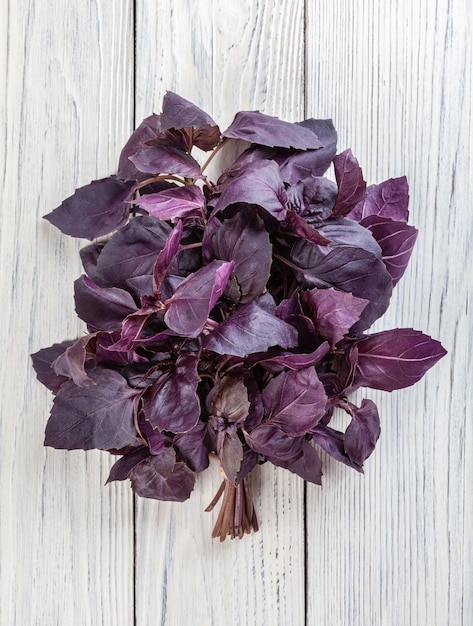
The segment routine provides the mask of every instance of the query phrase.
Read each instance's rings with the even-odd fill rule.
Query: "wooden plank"
[[[128,625],[133,622],[133,521],[131,496],[122,489],[103,487],[110,463],[106,453],[64,452],[42,448],[43,433],[52,397],[34,378],[28,353],[83,332],[74,312],[72,282],[81,273],[77,242],[63,235],[41,219],[79,186],[115,171],[119,148],[132,129],[133,14],[129,0],[66,3],[56,0],[47,3],[28,0],[19,3],[3,1],[1,11],[2,40],[0,70],[2,74],[2,186],[1,274],[2,322],[0,326],[2,410],[0,443],[1,505],[0,623],[7,625]]]
[[[192,498],[184,504],[161,503],[137,499],[137,554],[136,569],[137,625],[144,626],[152,621],[164,624],[304,624],[304,544],[302,510],[303,497],[302,480],[266,466],[254,476],[253,486],[261,531],[240,541],[215,542],[210,536],[215,515],[202,512],[217,490],[221,478],[215,464],[199,478]],[[303,2],[233,0],[223,3],[209,1],[173,0],[168,2],[153,3],[141,1],[137,2],[137,122],[152,111],[159,111],[165,90],[173,90],[204,108],[225,128],[237,110],[258,108],[294,121],[303,118]]]
[[[453,3],[446,0],[406,3],[396,0],[365,0],[354,5],[338,0],[322,1],[307,4],[307,114],[333,118],[339,131],[339,150],[352,146],[370,183],[407,174],[411,192],[411,222],[420,229],[417,246],[409,270],[397,288],[390,311],[376,329],[405,326],[423,329],[441,340],[450,353],[414,388],[391,394],[368,393],[379,405],[383,431],[377,450],[367,462],[364,478],[326,459],[323,488],[308,488],[308,621],[311,625],[422,624],[472,624],[472,500],[471,493],[473,440],[471,436],[472,384],[470,369],[471,341],[470,297],[472,290],[471,218],[470,213],[471,145],[471,6],[466,0]]]

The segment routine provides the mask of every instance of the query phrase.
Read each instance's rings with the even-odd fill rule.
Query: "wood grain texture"
[[[133,619],[133,520],[130,496],[119,489],[104,487],[109,465],[106,455],[47,450],[42,447],[43,433],[52,398],[34,378],[28,353],[82,333],[73,310],[72,282],[81,273],[77,242],[57,232],[41,218],[77,188],[114,170],[118,149],[132,128],[132,73],[133,30],[131,2],[78,2],[70,5],[59,2],[2,2],[1,40],[2,104],[2,177],[1,264],[2,321],[0,328],[2,352],[1,379],[2,396],[0,473],[1,489],[1,586],[0,623],[7,625],[129,625]]]
[[[472,527],[471,502],[472,468],[472,381],[469,365],[472,331],[470,300],[472,290],[471,213],[471,3],[443,0],[408,3],[392,0],[377,2],[365,0],[355,5],[345,2],[308,2],[306,63],[308,115],[333,116],[339,135],[340,150],[350,146],[358,157],[369,183],[406,174],[409,180],[411,221],[420,231],[410,268],[396,289],[391,308],[376,329],[405,326],[423,329],[441,340],[450,353],[416,387],[395,393],[368,393],[379,405],[383,432],[376,451],[366,465],[365,477],[357,476],[327,460],[322,490],[308,489],[308,623],[315,625],[422,624],[472,624]]]
[[[305,611],[304,582],[303,485],[297,477],[266,467],[254,473],[253,488],[261,531],[240,541],[219,543],[210,537],[216,514],[203,513],[221,482],[218,467],[214,465],[199,478],[191,500],[182,505],[137,500],[137,550],[136,575],[137,625],[146,626],[153,615],[154,622],[173,626],[179,624],[303,624]],[[258,109],[293,120],[303,118],[303,18],[302,3],[233,0],[229,2],[178,0],[171,2],[137,2],[137,120],[160,108],[165,89],[173,90],[204,108],[224,129],[239,109]]]

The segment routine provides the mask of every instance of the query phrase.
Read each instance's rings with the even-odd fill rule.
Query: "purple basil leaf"
[[[105,244],[103,241],[99,243],[92,243],[83,248],[79,252],[83,267],[88,277],[98,285],[103,286],[108,286],[101,276],[97,271],[97,263]]]
[[[360,407],[353,407],[351,411],[352,419],[345,432],[344,447],[347,454],[352,462],[361,466],[373,451],[380,434],[380,423],[378,411],[374,401],[363,399]]]
[[[161,300],[161,287],[169,268],[179,248],[183,231],[183,224],[180,220],[169,236],[164,247],[160,252],[155,263],[153,271],[153,290],[157,300]]]
[[[294,354],[295,353],[284,352],[275,356],[267,358],[259,358],[257,363],[266,369],[272,371],[271,367],[273,364],[282,366],[288,369],[295,370],[299,370],[313,366],[319,363],[327,355],[330,350],[329,342],[324,341],[316,350],[310,353]]]
[[[149,450],[147,446],[139,446],[139,447],[131,450],[116,461],[112,467],[108,478],[106,484],[115,481],[122,481],[127,479],[133,467],[149,456]]]
[[[178,434],[174,437],[173,445],[189,468],[195,472],[200,472],[206,469],[209,465],[209,454],[216,449],[215,435],[209,424],[199,421],[189,432]]]
[[[409,192],[407,180],[405,176],[387,180],[377,185],[372,185],[367,188],[365,199],[358,203],[348,215],[349,218],[358,221],[370,215],[377,215],[399,221],[407,222],[409,214],[408,210]]]
[[[209,150],[213,149],[220,139],[220,132],[219,128],[212,118],[200,108],[176,94],[168,91],[164,97],[163,102],[163,108],[161,118],[162,130],[192,128],[192,142],[198,147],[203,150]]]
[[[279,169],[276,163],[266,160],[253,162],[241,169],[238,173],[226,187],[215,205],[214,213],[236,203],[246,203],[260,206],[280,221],[284,219],[286,214],[287,196],[284,185],[279,175]]]
[[[100,331],[96,333],[96,343],[95,348],[96,352],[95,359],[95,363],[96,367],[115,369],[119,368],[120,369],[129,364],[129,353],[116,350],[112,347],[120,337],[120,332],[118,331],[106,332]],[[133,356],[136,358],[144,360],[144,357],[138,357],[135,352]]]
[[[62,354],[58,356],[52,364],[52,366],[56,374],[71,378],[76,385],[85,387],[95,384],[93,380],[88,376],[85,370],[85,364],[88,356],[87,352],[88,344],[96,338],[96,333],[83,336],[66,349]]]
[[[233,484],[236,485],[239,471],[240,469],[243,457],[243,446],[236,432],[219,432],[217,435],[217,452],[220,460],[221,466],[226,478]]]
[[[303,313],[300,302],[299,292],[298,294],[297,292],[288,298],[282,300],[277,306],[275,314],[282,320],[287,321],[290,316],[297,315],[302,315]]]
[[[251,431],[251,433],[245,433],[245,440],[252,450],[269,458],[274,462],[292,462],[301,456],[304,440],[304,436],[296,437],[292,437],[283,432],[277,425],[270,423],[263,423]]]
[[[194,104],[173,92],[167,91],[163,99],[163,104],[161,118],[161,128],[163,131],[171,129],[179,129],[189,127],[198,128],[204,126],[216,126],[216,124],[210,116]]]
[[[288,195],[291,207],[310,224],[315,227],[320,226],[330,215],[337,199],[338,190],[336,184],[332,181],[324,177],[320,177],[310,176],[300,181],[288,189]]]
[[[175,366],[164,372],[148,390],[142,398],[144,416],[154,429],[169,431],[175,433],[184,433],[190,431],[197,424],[200,414],[200,404],[197,392],[197,386],[200,380],[197,370],[198,357],[184,354],[177,358]]]
[[[126,288],[128,279],[153,273],[153,269],[159,252],[163,249],[171,231],[171,227],[165,222],[151,216],[135,217],[123,228],[113,235],[103,248],[97,261],[97,271],[105,282],[110,286]]]
[[[161,134],[160,116],[154,114],[144,119],[135,131],[131,135],[121,152],[119,160],[118,171],[118,176],[125,180],[140,181],[145,179],[146,175],[136,169],[130,159],[137,151],[145,146],[147,142],[158,138]]]
[[[355,297],[352,294],[330,288],[319,289],[315,288],[302,292],[301,297],[306,313],[314,322],[315,327],[319,335],[324,339],[329,341],[332,348],[347,334],[349,330],[359,319],[361,314],[368,304],[368,300]]]
[[[134,351],[139,344],[142,334],[147,325],[155,319],[156,315],[156,308],[148,307],[148,308],[139,310],[132,313],[125,318],[122,323],[122,327],[120,337],[115,343],[110,346],[110,349],[123,352]]]
[[[260,455],[254,451],[245,444],[243,448],[243,458],[241,462],[240,467],[237,478],[237,484],[241,483],[241,482],[254,468],[260,460]]]
[[[369,301],[359,320],[351,330],[359,333],[367,328],[387,310],[392,292],[392,280],[382,260],[367,250],[353,246],[343,245],[336,246],[327,254],[323,253],[325,249],[305,241],[298,241],[293,248],[292,255],[294,263],[300,267],[304,284],[310,287],[326,288],[331,287],[350,293],[355,296]]]
[[[323,147],[316,150],[281,152],[274,157],[280,168],[280,174],[283,181],[292,185],[310,176],[322,176],[326,171],[330,165],[336,153],[337,134],[333,125],[332,120],[321,120],[309,119],[299,123],[299,125],[309,129],[315,134],[323,145]]]
[[[328,454],[336,460],[345,464],[363,474],[363,470],[362,466],[352,461],[345,451],[344,444],[345,435],[344,434],[327,426],[318,425],[313,429],[312,434],[313,441],[319,446]]]
[[[224,262],[216,260],[189,276],[178,286],[172,297],[168,302],[168,308],[164,319],[169,328],[182,336],[197,337],[202,331],[212,308],[224,291],[234,266],[234,262]]]
[[[247,389],[241,376],[236,376],[228,375],[218,381],[213,390],[211,407],[213,417],[228,423],[237,424],[244,421],[248,417],[250,406]]]
[[[189,154],[182,149],[173,146],[165,145],[151,145],[138,150],[130,159],[135,166],[139,171],[150,175],[165,174],[176,174],[184,177],[193,178],[202,178],[200,167],[197,161]]]
[[[290,348],[297,345],[298,335],[295,328],[266,311],[253,302],[239,308],[204,338],[202,344],[202,348],[222,354],[244,357],[255,352],[265,352],[270,346],[278,345],[284,348]]]
[[[321,143],[312,131],[299,125],[280,120],[276,117],[271,116],[255,111],[241,111],[236,114],[231,126],[221,135],[229,138],[240,139],[265,146],[274,147],[291,148],[304,150],[309,149],[314,149],[322,147]]]
[[[283,372],[271,379],[262,392],[263,401],[267,418],[266,423],[276,424],[285,434],[294,437],[303,435],[313,428],[324,414],[327,400],[324,388],[318,378],[314,367],[310,367],[299,370]]]
[[[126,316],[137,311],[137,307],[132,297],[128,292],[118,288],[104,288],[97,286],[84,275],[75,281],[74,288],[75,305],[77,314],[81,319],[94,328],[107,331],[113,331],[121,328],[122,322]]]
[[[149,422],[147,422],[142,411],[138,415],[138,425],[141,435],[147,442],[150,453],[154,455],[163,454],[167,455],[168,463],[168,473],[172,470],[173,465],[175,461],[175,452],[169,448],[172,443],[172,437],[167,435],[163,432],[154,429]]]
[[[405,388],[419,381],[427,371],[441,358],[445,355],[446,351],[439,342],[419,331],[407,328],[400,328],[376,333],[357,341],[358,359],[354,381],[354,385],[389,391]]]
[[[370,231],[380,246],[382,251],[382,258],[384,263],[393,280],[393,285],[396,285],[404,273],[409,262],[417,237],[418,232],[416,228],[405,223],[374,215],[361,219],[360,224]]]
[[[334,248],[339,245],[347,245],[363,249],[371,253],[378,258],[381,258],[382,253],[379,245],[370,231],[355,221],[341,217],[327,219],[319,231],[332,242],[330,247]],[[324,248],[322,251],[325,255],[328,250]]]
[[[290,462],[269,458],[268,460],[276,465],[284,468],[298,475],[306,481],[319,485],[321,484],[322,474],[322,466],[320,458],[313,446],[308,441],[304,441],[303,443],[301,456],[294,461]]]
[[[234,302],[238,301],[242,304],[247,303],[263,293],[270,275],[272,260],[272,246],[263,221],[256,212],[241,211],[231,218],[226,220],[221,224],[214,218],[210,221],[211,231],[204,241],[207,258],[216,258],[225,261],[234,261],[235,265],[232,275],[236,280],[237,284],[230,279],[225,294]]]
[[[366,183],[363,178],[363,174],[358,162],[350,149],[349,149],[334,157],[333,161],[336,179],[338,187],[338,196],[333,211],[333,216],[342,216],[348,214],[358,202],[362,201],[364,197],[366,189]]]
[[[141,441],[136,430],[134,420],[137,391],[130,388],[123,377],[113,370],[98,369],[88,372],[95,385],[80,388],[71,381],[64,384],[55,397],[51,415],[46,427],[45,436],[45,445],[60,449],[78,449],[89,450],[94,448],[107,450],[139,445]]]
[[[134,204],[147,211],[149,214],[162,220],[168,220],[175,221],[176,219],[191,216],[201,216],[205,205],[205,198],[200,188],[195,185],[184,185],[186,186],[171,188],[156,193],[146,194],[134,200]]]
[[[160,454],[155,456],[151,456],[134,466],[130,472],[129,477],[131,481],[133,490],[139,496],[161,500],[182,502],[189,498],[194,487],[195,479],[194,473],[182,462],[176,462],[171,473],[167,474],[167,463],[163,464]],[[162,470],[164,464],[166,471]]]
[[[61,375],[57,375],[52,368],[52,364],[59,356],[63,354],[65,350],[74,344],[74,341],[64,341],[60,343],[56,343],[49,347],[41,349],[31,355],[33,365],[38,381],[50,390],[56,392],[60,389],[63,384],[69,380],[69,378]]]
[[[64,200],[60,206],[44,217],[64,233],[76,237],[91,239],[107,234],[127,223],[130,211],[128,202],[131,198],[133,183],[123,181],[115,177],[110,177],[94,181],[89,184],[77,189],[73,195]]]
[[[307,222],[307,220],[299,215],[293,210],[289,210],[286,214],[283,227],[283,232],[309,241],[315,244],[326,245],[331,241],[325,237],[317,230]]]

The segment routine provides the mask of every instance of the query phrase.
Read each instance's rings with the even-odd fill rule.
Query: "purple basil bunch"
[[[85,273],[74,282],[76,314],[87,324],[88,335],[37,351],[32,357],[38,377],[55,395],[44,444],[61,449],[104,449],[119,457],[111,469],[109,481],[129,479],[136,495],[180,502],[191,496],[196,474],[208,468],[210,456],[219,459],[224,482],[209,509],[224,495],[213,536],[235,538],[258,528],[247,477],[256,465],[269,461],[315,484],[321,483],[320,449],[359,472],[381,433],[376,404],[365,398],[358,407],[347,399],[360,386],[389,391],[413,385],[446,353],[440,343],[419,331],[403,328],[368,334],[369,327],[387,310],[393,288],[406,269],[418,233],[408,223],[408,187],[404,176],[367,187],[357,161],[349,150],[336,155],[336,132],[330,120],[309,119],[295,125],[257,112],[240,111],[224,133],[205,112],[172,92],[165,94],[161,115],[151,115],[140,124],[122,150],[116,175],[84,185],[45,218],[67,234],[93,241],[80,252]],[[242,139],[246,148],[214,183],[205,175],[207,165],[221,149]],[[329,425],[336,407],[346,410],[351,419],[344,433]],[[194,147],[211,154],[203,166],[191,155]],[[336,183],[323,176],[333,163]]]

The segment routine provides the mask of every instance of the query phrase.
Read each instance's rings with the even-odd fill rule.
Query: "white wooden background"
[[[471,0],[164,0],[0,0],[1,254],[0,287],[1,408],[0,495],[1,519],[0,626],[148,626],[161,625],[466,626],[473,624],[473,455],[471,339],[472,249]],[[305,486],[299,478],[265,466],[253,482],[261,530],[253,536],[221,544],[210,539],[214,516],[203,512],[219,483],[217,467],[202,475],[190,501],[182,505],[133,499],[127,483],[103,487],[111,462],[106,452],[63,452],[42,448],[43,432],[51,402],[50,394],[36,382],[27,355],[56,341],[77,336],[81,330],[73,312],[72,282],[79,275],[78,242],[60,234],[41,218],[77,187],[115,171],[119,150],[136,123],[159,107],[167,88],[197,103],[225,127],[239,109],[257,109],[295,121],[309,116],[332,117],[339,132],[339,149],[353,148],[370,183],[406,174],[411,186],[411,220],[420,230],[416,252],[381,327],[412,326],[440,338],[450,353],[416,387],[392,394],[372,392],[382,416],[382,436],[363,477],[325,457],[323,487]]]

